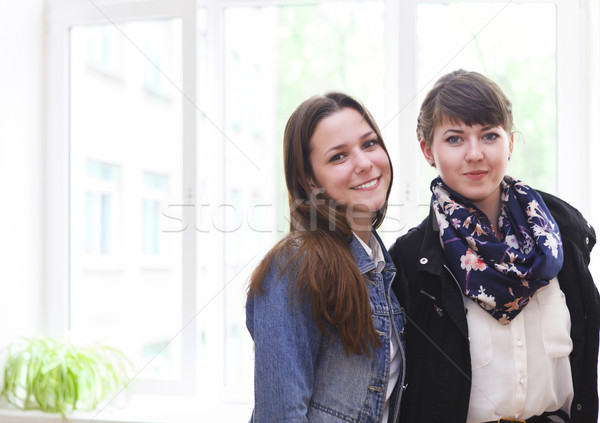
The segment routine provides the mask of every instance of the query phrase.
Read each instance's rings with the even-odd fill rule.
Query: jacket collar
[[[433,208],[430,207],[429,217],[422,221],[418,228],[418,229],[424,233],[424,239],[419,252],[419,270],[434,274],[440,276],[444,272],[443,265],[445,262],[444,252],[441,246],[439,235],[439,228]]]
[[[376,265],[367,253],[354,234],[350,246],[350,247],[358,266],[360,272],[364,274],[375,269]],[[396,269],[391,258],[381,239],[374,229],[371,234],[376,238],[380,245],[384,256],[385,264],[383,272],[389,271],[396,272]]]

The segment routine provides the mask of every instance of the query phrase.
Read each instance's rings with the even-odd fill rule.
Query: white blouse
[[[505,418],[524,419],[559,409],[569,413],[573,395],[573,390],[569,355],[573,349],[570,334],[571,322],[564,295],[559,286],[558,281],[555,277],[547,286],[538,290],[529,303],[508,325],[502,325],[473,301],[465,296],[472,365],[472,384],[467,423],[477,423]]]

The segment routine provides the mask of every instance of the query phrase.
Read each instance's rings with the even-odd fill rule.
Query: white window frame
[[[69,29],[77,25],[127,21],[144,19],[177,18],[182,19],[182,66],[183,72],[181,85],[183,108],[182,134],[183,140],[183,191],[181,195],[182,203],[194,204],[196,181],[196,105],[196,62],[183,59],[196,56],[196,0],[109,1],[51,0],[48,6],[47,130],[46,171],[46,217],[45,226],[46,276],[45,331],[48,336],[67,337],[69,325],[69,198]],[[183,232],[182,283],[182,323],[185,327],[181,334],[183,375],[181,380],[145,380],[138,384],[136,392],[165,392],[187,394],[194,392],[196,380],[197,354],[195,335],[196,323],[193,317],[196,312],[196,233],[192,230]],[[193,221],[194,216],[184,207],[184,220]]]

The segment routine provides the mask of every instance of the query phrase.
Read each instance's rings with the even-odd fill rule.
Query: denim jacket
[[[390,401],[390,422],[397,422],[405,371],[404,346],[400,336],[404,325],[404,313],[390,286],[396,270],[390,257],[377,234],[373,232],[382,246],[386,265],[381,273],[374,272],[375,264],[355,237],[350,246],[367,284],[373,320],[377,332],[381,338],[381,346],[371,353],[370,357],[365,354],[346,353],[335,330],[331,328],[332,336],[325,336],[316,325],[308,298],[297,306],[290,300],[290,272],[279,277],[279,268],[275,259],[263,284],[265,292],[248,299],[246,307],[246,324],[255,344],[255,403],[251,423],[307,422],[316,423],[362,422],[375,423],[382,422],[385,398],[390,370],[390,336],[396,336],[401,356],[400,375]]]

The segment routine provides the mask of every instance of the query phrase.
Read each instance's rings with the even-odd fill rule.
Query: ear
[[[435,162],[433,155],[432,148],[428,147],[426,142],[425,139],[421,139],[420,144],[421,150],[427,162],[432,166]]]
[[[308,184],[310,189],[313,190],[317,189],[318,187],[314,181],[312,177],[308,177],[307,180]]]
[[[513,152],[514,138],[514,132],[512,132],[510,136],[509,147],[509,158],[511,157]]]

